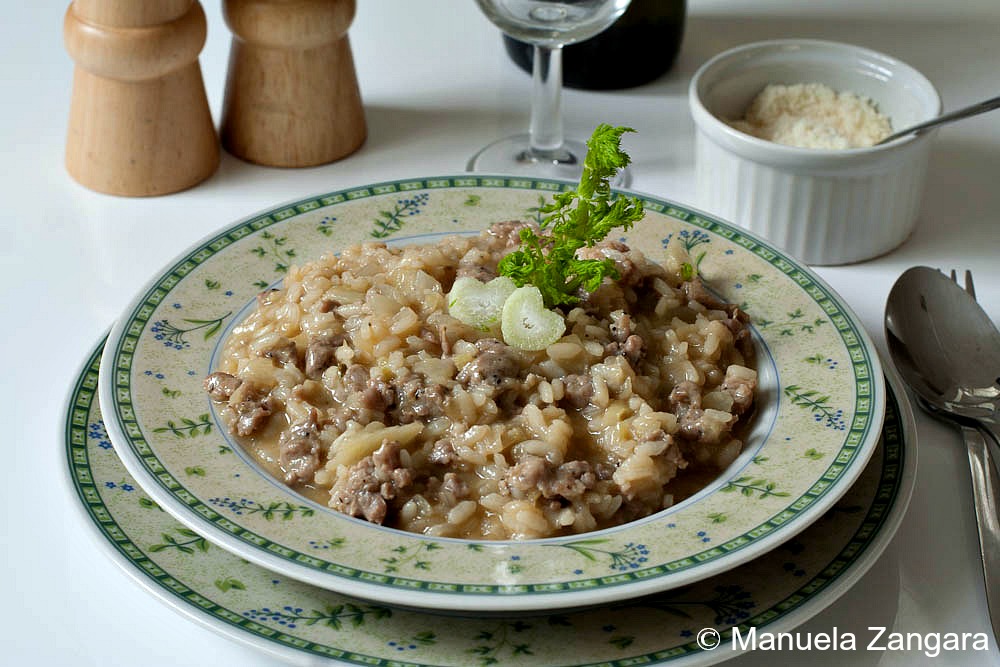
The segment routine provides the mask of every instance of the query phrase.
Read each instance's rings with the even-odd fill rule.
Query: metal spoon
[[[925,266],[905,271],[890,291],[885,311],[885,328],[891,356],[904,381],[918,394],[920,406],[938,418],[949,419],[961,428],[969,459],[988,609],[995,637],[1000,638],[1000,479],[988,439],[965,412],[996,414],[998,392],[997,377],[1000,372],[1000,335],[973,298],[944,275]]]
[[[976,301],[960,287],[938,271],[927,267],[915,267],[903,273],[891,290],[886,307],[886,333],[890,351],[904,378],[920,396],[941,409],[979,422],[997,437],[1000,433],[1000,333]]]
[[[919,133],[938,126],[983,113],[1000,107],[1000,96],[998,96],[957,110],[909,127],[888,136],[874,145],[881,145],[912,133]]]

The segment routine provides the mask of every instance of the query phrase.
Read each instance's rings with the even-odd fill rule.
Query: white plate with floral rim
[[[884,378],[875,348],[848,306],[811,271],[747,232],[682,205],[642,194],[648,216],[623,238],[656,260],[670,243],[685,244],[706,283],[724,299],[741,305],[753,318],[760,385],[757,410],[741,457],[703,490],[670,509],[623,526],[577,536],[520,542],[481,542],[421,536],[365,523],[307,500],[262,471],[224,431],[201,387],[227,331],[247,312],[257,293],[280,280],[291,264],[313,260],[325,252],[373,238],[392,243],[432,242],[444,234],[482,230],[494,221],[534,217],[542,200],[572,184],[547,180],[469,175],[385,182],[302,199],[250,216],[196,243],[144,286],[111,331],[101,369],[100,398],[108,433],[128,471],[160,506],[206,539],[267,569],[329,590],[395,605],[454,610],[499,611],[554,609],[606,603],[686,585],[739,565],[793,537],[827,511],[861,474],[878,440],[885,407]]]
[[[741,647],[732,641],[734,627],[772,633],[788,632],[832,604],[867,572],[887,546],[905,514],[915,480],[916,448],[913,418],[897,380],[891,382],[881,440],[864,472],[841,499],[809,528],[765,556],[685,588],[611,606],[574,612],[504,618],[495,616],[444,616],[363,602],[283,577],[219,548],[157,508],[156,502],[134,481],[115,454],[95,397],[101,356],[100,347],[88,359],[70,393],[65,421],[65,471],[84,517],[115,562],[154,596],[215,632],[299,664],[376,665],[603,665],[613,667],[641,664],[692,667],[721,661],[737,655]],[[698,647],[699,630],[704,642],[721,641],[714,651]]]

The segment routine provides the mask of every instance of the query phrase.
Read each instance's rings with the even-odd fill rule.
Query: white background
[[[467,158],[485,143],[526,127],[529,79],[506,59],[497,33],[470,1],[361,0],[351,36],[369,127],[369,139],[361,151],[342,162],[307,170],[278,170],[249,165],[225,154],[217,174],[191,191],[154,199],[124,199],[95,194],[73,183],[61,165],[73,66],[61,44],[62,2],[7,3],[0,26],[0,133],[0,225],[5,241],[0,248],[0,348],[10,371],[0,384],[0,404],[5,407],[4,566],[0,587],[1,663],[15,665],[267,665],[271,659],[207,631],[151,598],[105,558],[61,485],[61,425],[66,392],[82,360],[141,284],[174,255],[211,230],[280,201],[379,180],[461,171]],[[1000,93],[1000,2],[989,0],[962,2],[742,0],[693,0],[682,56],[672,73],[649,86],[617,93],[566,92],[566,132],[583,137],[599,121],[636,126],[642,138],[626,145],[634,159],[634,188],[691,204],[693,125],[687,110],[686,87],[696,67],[722,49],[758,39],[799,36],[847,41],[884,51],[917,66],[938,86],[947,109]],[[868,576],[843,599],[807,626],[813,631],[852,630],[866,636],[866,625],[887,625],[905,632],[984,632],[989,628],[977,557],[966,459],[956,433],[919,415],[920,465],[916,495],[894,545]],[[942,130],[936,144],[920,222],[911,240],[890,255],[859,265],[818,270],[853,307],[884,350],[881,318],[886,294],[898,273],[914,264],[974,269],[982,302],[996,320],[1000,315],[1000,112]],[[995,647],[989,654],[944,655],[932,661],[918,654],[786,655],[747,656],[732,664],[1000,665]],[[215,118],[221,106],[229,39],[217,2],[205,2],[210,34],[200,60]]]

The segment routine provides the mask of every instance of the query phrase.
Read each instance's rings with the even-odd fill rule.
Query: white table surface
[[[61,42],[62,2],[16,3],[0,23],[0,129],[0,226],[7,240],[0,250],[3,355],[8,369],[0,385],[7,416],[3,446],[8,461],[3,485],[4,572],[0,584],[4,665],[270,665],[274,659],[215,635],[153,599],[107,560],[61,484],[63,400],[80,362],[150,274],[199,237],[218,227],[283,200],[385,179],[458,172],[482,144],[526,127],[530,79],[505,58],[498,34],[469,1],[366,0],[361,2],[351,35],[370,134],[361,151],[339,163],[305,170],[276,170],[251,165],[225,154],[215,176],[188,192],[152,199],[115,198],[90,192],[69,179],[62,164],[72,68]],[[634,159],[634,188],[692,204],[693,124],[687,109],[686,86],[696,67],[721,49],[757,39],[797,36],[849,41],[890,53],[921,69],[938,87],[948,109],[1000,92],[1000,15],[995,0],[926,4],[928,14],[908,12],[913,3],[823,2],[795,15],[802,3],[693,0],[682,55],[672,73],[648,86],[617,93],[566,92],[566,131],[583,138],[598,121],[633,125],[641,136],[626,143]],[[886,626],[902,632],[988,632],[966,457],[956,433],[918,414],[920,468],[913,502],[893,545],[863,581],[806,627],[814,632]],[[973,269],[982,303],[997,320],[1000,309],[1000,113],[942,129],[936,143],[920,221],[910,241],[891,254],[860,265],[817,270],[851,304],[883,351],[882,313],[886,296],[896,276],[912,264]],[[988,653],[946,653],[933,660],[919,652],[773,653],[740,657],[732,665],[980,665],[1000,663],[995,645]],[[210,35],[200,58],[209,99],[218,119],[230,38],[216,2],[206,2]]]

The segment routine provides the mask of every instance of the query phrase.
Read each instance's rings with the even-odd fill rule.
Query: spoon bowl
[[[891,355],[905,381],[931,405],[960,416],[993,423],[997,423],[1000,398],[1000,333],[978,303],[960,287],[938,271],[927,267],[914,267],[903,273],[890,292],[886,307],[885,324],[887,340]]]

